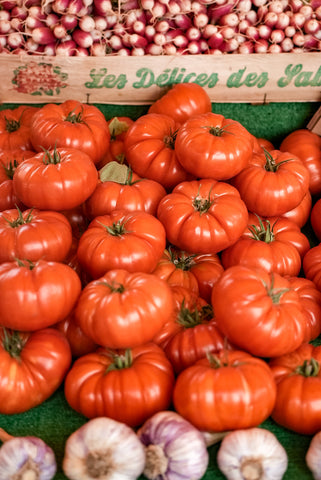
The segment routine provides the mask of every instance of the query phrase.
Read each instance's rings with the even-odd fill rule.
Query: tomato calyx
[[[290,161],[292,159],[287,159],[277,163],[273,157],[270,152],[263,148],[265,156],[266,162],[264,167],[266,171],[271,172],[276,172],[281,165]]]
[[[169,246],[168,250],[170,257],[171,262],[178,268],[184,271],[189,271],[194,263],[194,259],[196,256],[196,254],[190,255],[186,255],[185,252],[178,252],[170,246]]]
[[[22,351],[24,347],[26,342],[17,331],[13,330],[13,331],[3,328],[3,335],[1,339],[2,341],[3,347],[9,354],[12,358],[19,358]]]
[[[274,286],[274,277],[272,273],[271,280],[271,285],[269,286],[264,282],[262,281],[263,284],[266,290],[268,295],[271,299],[273,304],[278,304],[283,294],[291,290],[289,288],[275,289]]]
[[[190,310],[189,308],[185,307],[185,298],[181,305],[180,310],[178,314],[177,323],[178,323],[185,328],[192,328],[196,326],[207,322],[213,318],[213,309],[211,305],[206,305],[201,307],[200,309],[196,307],[194,310]]]
[[[8,178],[8,179],[12,180],[13,178],[14,173],[19,163],[18,162],[15,158],[14,160],[7,163],[7,165],[3,165],[4,170],[6,175]]]
[[[177,130],[172,133],[170,131],[170,135],[165,136],[163,139],[164,143],[166,147],[171,149],[174,150],[175,146],[176,136],[177,138],[177,132],[178,132]]]
[[[128,232],[125,227],[125,223],[120,222],[122,221],[116,221],[118,222],[113,222],[112,226],[109,226],[101,224],[102,225],[106,228],[106,230],[110,235],[115,236],[121,236],[127,233],[129,233]]]
[[[43,148],[44,152],[43,159],[42,158],[43,163],[47,165],[50,164],[57,164],[61,162],[61,156],[59,152],[57,150],[56,145],[52,151],[52,152],[48,150],[44,149]]]
[[[3,217],[6,222],[13,228],[16,228],[24,224],[27,224],[31,222],[33,218],[32,213],[32,209],[29,211],[27,216],[25,217],[27,218],[23,218],[23,215],[19,207],[16,207],[18,212],[18,216],[14,221],[10,221],[10,220],[4,217]]]
[[[130,349],[126,349],[124,353],[123,354],[111,352],[112,351],[108,352],[108,353],[112,360],[112,362],[108,367],[106,373],[115,370],[119,370],[129,368],[132,366],[133,361],[132,354]]]
[[[109,282],[103,281],[102,282],[98,282],[99,285],[103,285],[108,287],[111,291],[113,293],[122,293],[125,291],[125,287],[122,284],[113,282],[112,284],[107,283]]]
[[[35,263],[29,260],[25,260],[25,261],[18,258],[15,258],[15,260],[17,263],[19,267],[23,267],[28,268],[31,270],[35,267]]]
[[[258,215],[259,226],[257,226],[253,224],[247,227],[251,233],[253,239],[258,241],[262,241],[266,243],[270,243],[274,241],[275,237],[273,230],[275,223],[271,226],[271,224],[269,220],[265,220],[264,224],[263,222],[259,216]]]
[[[6,131],[10,133],[12,133],[16,131],[20,128],[20,122],[19,120],[9,119],[5,117],[6,127]]]
[[[199,197],[201,196],[198,193],[194,199],[193,204],[194,209],[200,213],[200,215],[207,212],[213,204],[214,202],[215,201],[210,199],[210,191],[209,194],[208,198]]]
[[[76,114],[74,111],[75,110],[70,111],[66,117],[65,116],[65,121],[68,122],[73,123],[71,124],[85,123],[83,120],[83,109],[82,107],[80,112]]]
[[[313,377],[318,376],[320,369],[320,365],[319,363],[316,359],[313,358],[304,360],[303,364],[299,366],[296,368],[294,373],[297,374],[301,375],[305,377]]]

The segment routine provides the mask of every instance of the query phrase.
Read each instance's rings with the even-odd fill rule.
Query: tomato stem
[[[56,147],[56,145],[51,153],[49,150],[44,149],[43,163],[47,165],[50,164],[57,164],[61,162],[61,156],[59,152],[57,151]]]
[[[32,208],[24,220],[23,215],[21,211],[18,206],[16,206],[18,213],[18,217],[13,221],[12,222],[8,219],[4,217],[3,217],[6,222],[11,226],[9,227],[15,228],[20,226],[31,222],[33,218],[32,213]]]
[[[2,328],[3,332],[2,341],[3,347],[9,354],[12,358],[19,358],[22,350],[26,342],[21,337],[18,331],[9,331],[5,328]]]
[[[124,353],[125,354],[117,354],[112,352],[108,352],[112,358],[113,362],[108,366],[107,371],[108,372],[115,370],[126,369],[124,368],[129,368],[131,367],[133,362],[131,350],[130,349],[126,349]]]
[[[318,375],[320,370],[320,366],[318,361],[316,359],[313,358],[304,360],[303,364],[299,366],[295,369],[295,373],[301,375],[305,377],[314,377]]]
[[[18,162],[15,158],[14,160],[7,163],[7,165],[2,165],[4,169],[5,173],[8,178],[8,179],[12,180],[13,178],[14,173],[18,165]]]
[[[170,257],[171,262],[175,265],[175,267],[180,269],[184,271],[186,271],[190,270],[193,265],[193,261],[196,255],[197,254],[189,255],[185,255],[187,254],[183,251],[178,252],[170,246],[169,245],[168,250]]]
[[[20,121],[19,121],[12,119],[7,119],[5,116],[6,127],[6,131],[10,133],[12,133],[16,131],[20,128]]]
[[[211,305],[205,305],[200,308],[194,307],[196,308],[192,311],[185,306],[185,298],[181,304],[181,308],[178,314],[177,322],[185,328],[192,328],[203,323],[207,322],[213,318],[213,309]]]
[[[266,160],[265,169],[267,171],[272,172],[276,172],[281,165],[291,160],[292,159],[287,159],[277,163],[273,157],[270,152],[269,152],[264,148],[263,148]]]
[[[248,226],[249,231],[251,232],[253,240],[262,241],[266,243],[270,243],[274,241],[275,237],[273,232],[273,228],[275,224],[275,223],[271,226],[270,222],[269,220],[265,220],[264,224],[263,222],[259,216],[257,216],[259,222],[259,226],[253,225]]]
[[[163,139],[165,146],[166,147],[172,149],[173,151],[175,147],[175,143],[177,135],[177,129],[176,131],[172,133],[170,131],[170,135],[166,135]]]

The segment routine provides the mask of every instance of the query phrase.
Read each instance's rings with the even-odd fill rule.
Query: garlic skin
[[[106,417],[97,417],[90,420],[70,435],[67,440],[65,446],[65,452],[62,464],[63,471],[69,480],[135,480],[142,474],[145,464],[145,451],[134,430],[125,424]]]
[[[321,480],[321,431],[313,436],[306,454],[306,463],[312,474],[315,480]]]
[[[13,437],[5,442],[0,449],[0,480],[49,480],[53,479],[57,470],[55,455],[52,449],[43,441],[37,437],[28,436],[26,437]]]
[[[217,454],[217,463],[219,468],[228,480],[281,480],[283,477],[288,465],[288,459],[287,454],[284,448],[279,442],[274,434],[266,429],[255,427],[255,428],[236,430],[226,435],[222,442]]]
[[[137,436],[146,447],[146,464],[144,470],[144,476],[150,480],[198,480],[202,478],[206,471],[208,465],[209,457],[204,437],[200,431],[195,428],[192,424],[175,412],[169,411],[161,411],[149,418],[137,432]]]

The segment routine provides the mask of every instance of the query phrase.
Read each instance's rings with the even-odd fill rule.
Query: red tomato
[[[157,100],[149,107],[148,113],[155,113],[169,115],[178,123],[182,124],[191,117],[195,115],[204,113],[211,112],[212,107],[210,98],[205,89],[196,83],[179,83],[173,85]]]
[[[31,142],[30,135],[31,124],[34,114],[38,112],[39,108],[37,107],[25,105],[21,105],[13,109],[5,109],[0,112],[0,149],[5,150],[12,150],[16,149],[29,150],[34,150]]]
[[[309,172],[298,156],[288,153],[275,150],[259,154],[254,154],[248,166],[232,179],[232,183],[239,191],[242,198],[247,206],[248,210],[263,217],[282,215],[300,204],[309,189]]]
[[[153,273],[166,281],[172,286],[179,285],[183,286],[198,294],[206,301],[210,303],[212,288],[214,284],[224,270],[219,257],[217,254],[202,254],[198,255],[189,253],[176,248],[170,245],[164,252]]]
[[[309,189],[311,194],[314,195],[321,193],[321,137],[307,129],[299,129],[292,132],[286,137],[283,140],[280,146],[280,150],[289,154],[293,154],[301,159],[303,163],[309,171]]]
[[[185,170],[197,178],[212,178],[216,180],[226,180],[231,178],[237,174],[249,164],[253,151],[253,141],[252,136],[239,122],[226,118],[222,115],[210,112],[205,114],[194,116],[185,122],[178,131],[175,143],[175,152],[180,163]]]
[[[274,357],[293,351],[301,345],[304,340],[306,332],[306,312],[298,292],[292,287],[289,280],[274,272],[270,273],[260,269],[238,265],[227,268],[213,287],[212,294],[212,305],[215,313],[215,317],[218,327],[235,346],[259,357]]]
[[[181,182],[190,178],[190,176],[181,165],[178,161],[175,149],[175,142],[178,125],[170,116],[162,114],[154,114],[150,113],[142,116],[136,120],[132,126],[128,129],[124,143],[126,160],[134,172],[141,176],[159,182],[166,190],[170,190],[176,185]]]
[[[88,154],[72,148],[58,148],[53,150],[42,153],[34,154],[36,155],[23,161],[16,169],[13,178],[13,183],[14,191],[18,198],[27,206],[47,210],[66,210],[74,208],[83,203],[93,192],[96,187],[98,180],[98,173]]]
[[[97,107],[74,100],[67,100],[60,104],[46,104],[37,111],[32,120],[30,130],[30,138],[34,149],[40,153],[43,149],[64,148],[73,148],[81,151],[89,156],[94,163],[98,163],[108,151],[110,140],[110,134],[107,122],[103,114]]]
[[[86,335],[99,345],[110,348],[131,348],[151,341],[168,319],[172,317],[174,306],[172,294],[170,287],[166,282],[151,274],[140,272],[132,273],[125,270],[115,269],[109,271],[103,276],[88,283],[81,292],[75,310],[76,321]]]
[[[40,260],[35,263],[17,260],[0,264],[0,315],[2,327],[23,331],[32,331],[50,326],[64,319],[72,310],[77,300],[81,290],[81,284],[78,275],[69,267],[63,263]]]
[[[297,207],[286,212],[281,216],[288,219],[293,221],[301,228],[307,223],[309,219],[312,206],[312,197],[310,191],[308,191],[301,201]]]
[[[264,138],[258,137],[254,137],[253,141],[254,143],[254,147],[253,152],[256,153],[262,153],[263,149],[270,151],[275,150],[273,143],[268,140]]]
[[[60,211],[67,219],[71,225],[73,237],[77,238],[78,240],[85,231],[89,225],[89,221],[84,211],[84,205],[82,204],[71,209],[65,210]]]
[[[248,219],[248,211],[237,190],[229,184],[211,179],[203,179],[179,183],[172,192],[165,196],[160,202],[158,207],[157,216],[165,228],[168,242],[185,251],[198,254],[210,254],[217,253],[231,245],[240,237],[246,227]]]
[[[305,277],[310,280],[314,282],[318,289],[321,291],[321,244],[318,244],[310,249],[305,255],[303,259],[302,265]]]
[[[316,339],[321,333],[321,291],[318,289],[313,281],[303,277],[289,277],[290,287],[299,293],[301,303],[305,310],[306,314],[306,334],[304,340],[306,343]]]
[[[90,353],[94,351],[98,348],[97,344],[85,334],[77,323],[75,318],[74,311],[63,320],[57,323],[54,328],[56,328],[65,335],[67,339],[70,346],[71,352],[73,358],[77,358],[83,355]]]
[[[250,213],[247,228],[243,234],[234,244],[223,251],[221,257],[222,263],[225,269],[233,265],[242,265],[250,267],[257,267],[262,268],[269,272],[276,272],[281,275],[290,276],[295,276],[299,275],[301,268],[301,259],[310,248],[310,244],[308,239],[294,222],[285,218],[277,217],[271,217],[262,219]]]
[[[33,209],[27,209],[22,212],[18,209],[11,209],[0,212],[0,263],[16,260],[16,258],[23,259],[34,262],[40,259],[59,262],[65,259],[71,247],[72,241],[72,231],[69,223],[65,216],[58,212]]]
[[[53,394],[61,384],[71,364],[71,354],[69,345],[64,335],[53,328],[40,329],[32,333],[12,331],[1,328],[0,335],[0,413],[7,415],[23,413],[41,404]]]
[[[173,401],[175,410],[198,429],[202,431],[209,431],[220,432],[257,426],[269,417],[275,404],[276,394],[276,385],[271,370],[265,361],[242,351],[232,350],[222,350],[216,354],[199,360],[179,374],[173,391]]]
[[[274,375],[277,386],[277,393],[275,405],[271,415],[275,422],[288,429],[304,435],[312,435],[321,430],[321,404],[320,400],[321,382],[321,371],[320,367],[321,359],[321,346],[314,346],[311,344],[305,343],[292,353],[276,358],[270,361],[270,366]]]
[[[122,165],[126,163],[124,148],[124,141],[128,128],[135,122],[129,117],[121,116],[119,117],[114,117],[107,121],[110,133],[110,143],[109,148],[106,154],[102,160],[97,164],[97,168],[99,169],[110,162],[115,161]]]
[[[175,320],[178,325],[178,329],[166,342],[163,348],[174,369],[175,373],[178,374],[183,370],[193,364],[199,359],[204,357],[209,353],[215,353],[227,347],[225,338],[217,326],[211,306],[201,299],[193,296],[184,298],[181,304]]]
[[[18,199],[13,190],[13,176],[16,168],[24,159],[32,157],[35,153],[32,151],[28,151],[20,149],[13,150],[0,150],[0,211],[9,209],[14,208],[17,206],[21,209],[25,208],[24,207],[23,203]]]
[[[310,222],[314,233],[319,241],[321,241],[321,198],[314,203],[314,204],[311,210],[310,215]]]
[[[109,270],[117,268],[123,268],[133,272],[137,271],[149,273],[153,271],[162,255],[166,245],[166,235],[165,230],[161,222],[154,216],[146,212],[139,211],[131,212],[127,212],[123,210],[114,210],[111,214],[96,217],[89,225],[87,229],[80,238],[77,253],[80,264],[85,271],[93,278],[97,278],[101,276]]]
[[[132,427],[136,427],[141,425],[156,412],[169,408],[171,401],[174,384],[174,376],[172,366],[163,351],[156,344],[150,343],[125,351],[108,351],[102,348],[96,352],[81,357],[76,360],[67,375],[65,381],[65,397],[71,408],[89,418],[105,416],[124,423]]]
[[[129,212],[144,211],[155,216],[159,202],[166,194],[165,188],[159,183],[153,180],[142,178],[125,165],[120,166],[114,162],[110,162],[104,169],[100,171],[100,179],[93,193],[86,201],[84,207],[87,217],[91,219],[100,215],[110,214],[114,210],[125,210]]]

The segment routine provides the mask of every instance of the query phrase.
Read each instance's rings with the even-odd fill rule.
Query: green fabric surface
[[[64,398],[63,385],[48,400],[39,406],[23,414],[11,415],[0,415],[0,426],[12,435],[19,436],[33,435],[41,438],[52,447],[56,455],[58,466],[58,471],[54,480],[66,480],[61,467],[64,451],[65,442],[69,435],[85,422],[86,418],[71,409]],[[241,104],[213,104],[213,111],[238,121],[257,137],[263,137],[273,142],[276,149],[285,136],[295,129],[304,128],[320,105],[315,103],[302,103],[275,103],[263,105]],[[269,419],[260,426],[270,430],[275,434],[287,452],[289,460],[288,468],[284,476],[284,480],[312,480],[312,476],[305,463],[305,455],[311,440],[310,436],[300,435],[282,428],[270,419]],[[117,116],[128,116],[135,119],[147,112],[148,106],[131,106],[97,105],[103,112],[107,119]],[[208,469],[202,480],[224,479],[216,464],[216,456],[219,444],[209,447],[210,459]],[[308,224],[303,231],[309,236],[311,245],[317,244],[311,228]],[[15,108],[16,104],[1,104],[0,109]]]

